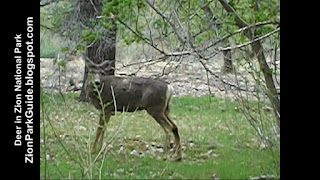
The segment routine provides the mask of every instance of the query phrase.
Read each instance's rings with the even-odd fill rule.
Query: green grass
[[[204,97],[176,97],[172,100],[171,117],[178,127],[184,152],[182,162],[175,162],[171,160],[163,160],[164,155],[155,151],[147,152],[146,145],[162,146],[164,141],[164,133],[161,127],[144,111],[132,113],[118,113],[109,120],[104,138],[105,143],[112,141],[104,154],[98,157],[96,162],[92,163],[97,155],[89,152],[95,136],[95,132],[98,122],[99,112],[89,104],[77,102],[78,94],[52,95],[43,94],[40,99],[43,104],[41,108],[41,155],[40,178],[60,178],[111,179],[115,178],[126,179],[166,179],[170,178],[177,179],[208,179],[215,177],[222,179],[243,179],[263,175],[271,175],[280,178],[280,146],[264,148],[260,147],[259,139],[254,130],[245,118],[239,111],[237,102],[224,99]],[[266,117],[272,117],[272,112],[266,112]],[[83,171],[88,170],[86,175],[82,176]],[[135,151],[140,155],[131,154]]]

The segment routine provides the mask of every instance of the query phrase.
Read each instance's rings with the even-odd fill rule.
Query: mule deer
[[[170,145],[170,137],[169,132],[173,133],[175,139],[174,143],[176,156],[175,160],[181,160],[181,148],[180,139],[177,126],[173,122],[169,116],[170,107],[170,103],[172,96],[172,87],[164,81],[150,78],[134,77],[119,77],[112,75],[109,73],[113,68],[112,64],[108,61],[98,64],[93,63],[90,59],[86,58],[86,64],[89,73],[88,80],[85,84],[87,95],[90,99],[91,103],[98,109],[102,111],[100,115],[99,127],[97,128],[96,137],[93,146],[94,151],[101,150],[104,132],[104,124],[107,124],[111,115],[114,115],[114,111],[118,111],[133,112],[139,110],[146,110],[160,125],[163,129],[166,135],[164,146],[164,152],[167,153]],[[101,100],[99,101],[97,89],[100,93]],[[101,101],[103,102],[103,106],[101,105]]]

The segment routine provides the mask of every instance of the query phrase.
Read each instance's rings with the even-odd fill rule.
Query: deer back
[[[168,85],[167,83],[163,81],[150,78],[132,77],[101,76],[100,81],[100,85],[96,87],[101,90],[102,88],[101,95],[104,104],[109,104],[113,111],[116,104],[117,111],[126,111],[131,112],[137,110],[141,110],[151,106],[158,105],[165,105],[167,97]],[[92,102],[94,100],[93,104],[97,104],[96,100],[98,100],[97,93],[95,93],[90,97]],[[117,101],[114,104],[113,100]]]

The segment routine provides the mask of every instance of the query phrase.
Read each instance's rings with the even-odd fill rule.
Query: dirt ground
[[[125,60],[121,61],[117,60],[116,67],[116,76],[126,76],[134,74],[139,77],[150,77],[163,79],[172,85],[174,89],[174,96],[183,96],[187,95],[192,96],[198,96],[211,95],[217,97],[223,97],[234,98],[235,92],[232,87],[221,81],[222,80],[230,84],[237,84],[244,89],[249,89],[250,91],[254,91],[255,84],[253,80],[248,83],[242,78],[235,78],[235,74],[223,74],[221,71],[223,64],[223,60],[220,54],[216,60],[211,60],[210,62],[206,62],[211,71],[215,73],[215,76],[208,73],[199,61],[188,58],[183,59],[180,61],[162,61],[155,63],[138,63],[139,61],[132,62],[132,60]],[[59,91],[63,92],[70,91],[76,91],[80,92],[82,85],[84,70],[84,59],[77,57],[65,62],[65,66],[59,66],[59,59],[54,64],[54,60],[49,58],[40,58],[41,72],[41,85],[45,91]],[[237,72],[240,76],[246,72],[238,69]],[[145,62],[145,60],[141,60],[141,62]],[[129,65],[133,63],[137,65]],[[165,75],[161,76],[164,72]]]

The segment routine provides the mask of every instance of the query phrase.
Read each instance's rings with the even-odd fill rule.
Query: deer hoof
[[[182,159],[182,157],[178,157],[174,158],[174,161],[180,162]]]

